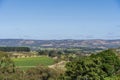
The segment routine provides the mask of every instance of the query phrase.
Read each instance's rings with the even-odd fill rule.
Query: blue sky
[[[0,38],[10,38],[14,39],[18,38],[27,39],[120,39],[120,0],[0,0]]]

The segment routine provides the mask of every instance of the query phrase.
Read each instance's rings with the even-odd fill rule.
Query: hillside
[[[98,48],[102,48],[104,49],[109,48],[113,48],[120,47],[120,40],[102,40],[98,39],[97,41],[97,39],[89,40],[71,40],[73,39],[69,40],[70,39],[66,40],[68,39],[64,40],[34,40],[20,39],[0,39],[0,46],[27,46],[33,48],[39,48],[37,47],[46,48],[64,48],[79,47],[85,47]]]

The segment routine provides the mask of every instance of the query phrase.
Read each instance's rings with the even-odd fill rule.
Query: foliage
[[[13,79],[8,79],[8,77],[12,77],[10,75],[14,74],[16,71],[15,67],[14,62],[10,59],[8,54],[4,52],[0,52],[0,80],[11,80]]]
[[[14,65],[13,61],[9,58],[9,55],[4,52],[0,52],[0,73],[10,73],[14,72]]]
[[[56,80],[58,76],[57,72],[55,70],[42,66],[37,66],[39,67],[29,69],[26,73],[26,78],[28,78],[30,80]]]
[[[57,78],[59,75],[55,70],[48,68],[44,66],[37,66],[39,67],[30,68],[29,70],[25,71],[16,70],[16,72],[9,74],[11,73],[7,74],[1,74],[0,76],[0,80],[57,80]]]
[[[30,48],[26,47],[0,47],[0,51],[9,52],[17,51],[18,52],[30,52]]]
[[[103,75],[105,74],[100,68],[99,70],[99,65],[100,63],[101,64],[101,62],[97,62],[99,63],[98,65],[97,63],[96,65],[95,61],[88,57],[86,57],[80,60],[81,61],[70,62],[66,64],[67,72],[66,70],[65,74],[67,77],[71,77],[71,80],[78,79],[78,80],[81,79],[79,80],[84,79],[82,80],[86,79],[95,80],[101,79],[102,80],[103,79]]]
[[[62,53],[62,51],[52,50],[39,50],[37,51],[39,55],[46,55],[50,57],[57,57],[55,56],[59,57]]]
[[[112,76],[112,75],[116,73],[114,72],[117,72],[119,70],[120,66],[120,60],[118,56],[116,54],[114,50],[109,50],[111,49],[104,51],[99,53],[94,56],[93,55],[90,57],[97,58],[101,58],[101,62],[102,62],[101,68],[108,76]]]
[[[66,65],[66,69],[67,69],[64,75],[60,76],[60,79],[63,80],[104,80],[105,77],[108,77],[116,74],[116,73],[119,69],[120,65],[120,61],[118,57],[113,50],[107,50],[102,52],[101,52],[97,54],[94,54],[90,56],[81,58],[79,60],[75,60],[71,62],[68,62]]]
[[[13,61],[10,59],[8,54],[4,52],[0,52],[0,80],[56,80],[59,75],[57,72],[57,71],[54,70],[46,67],[44,66],[40,66],[28,69],[27,71],[16,69],[18,68],[15,68]],[[40,63],[39,61],[42,60],[40,61],[45,61],[46,59],[46,63],[47,62],[51,60],[52,62],[52,59],[51,58],[43,57],[37,57],[33,58],[26,58],[26,60],[30,61],[27,63],[31,63],[33,59],[34,62],[33,63],[35,62],[34,59]],[[25,61],[25,58],[22,59],[22,60]],[[21,60],[20,58],[19,60],[18,58],[18,61]],[[48,63],[45,64],[48,65]]]
[[[111,50],[107,50],[102,52],[95,54],[90,55],[92,56],[84,56],[79,58],[73,59],[67,63],[65,67],[66,67],[66,71],[62,75],[63,72],[56,68],[57,69],[52,69],[45,66],[39,66],[35,67],[35,66],[43,63],[43,65],[47,65],[55,63],[53,62],[55,61],[51,58],[47,57],[40,57],[22,58],[18,58],[10,60],[9,55],[4,52],[0,52],[0,80],[119,80],[120,78],[118,74],[120,73],[120,60],[116,54],[115,51]],[[34,66],[34,67],[27,70],[26,71],[15,68],[14,63],[14,61],[16,65],[20,67],[21,66]],[[68,58],[75,57],[72,55],[67,55]],[[53,53],[52,51],[51,53]]]
[[[116,76],[106,77],[105,80],[120,80],[120,75],[118,76]]]

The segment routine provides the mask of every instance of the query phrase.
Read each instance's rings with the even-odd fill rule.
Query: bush
[[[67,80],[87,80],[85,79],[89,80],[87,79],[92,80],[104,80],[105,77],[109,77],[116,74],[116,73],[119,69],[120,65],[120,61],[118,57],[117,55],[116,57],[116,53],[112,50],[108,50],[101,52],[95,55],[96,54],[87,57],[81,58],[81,59],[70,62],[69,61],[66,65],[66,69],[67,69],[64,75],[64,76],[59,77],[63,79],[61,80],[66,80],[66,77],[70,79]]]
[[[26,72],[26,77],[24,78],[28,79],[29,77],[29,80],[56,80],[58,76],[58,74],[55,70],[42,66],[37,66],[39,67],[32,68],[27,71]]]

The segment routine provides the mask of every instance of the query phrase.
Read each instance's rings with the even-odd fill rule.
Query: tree
[[[93,55],[90,57],[95,58],[101,58],[102,66],[101,64],[101,69],[105,72],[106,72],[108,76],[111,76],[117,72],[120,68],[120,60],[118,56],[117,57],[117,53],[115,53],[115,51],[111,49],[107,50],[106,50],[99,53],[93,56]]]
[[[104,76],[105,73],[99,68],[100,66],[98,65],[101,64],[102,64],[102,63],[98,61],[100,63],[98,64],[96,64],[96,62],[92,59],[88,57],[86,57],[79,60],[80,61],[75,61],[67,63],[66,65],[67,71],[65,72],[65,76],[70,77],[71,77],[71,80],[77,80],[75,79],[80,80],[85,80],[89,79],[90,80],[100,80],[98,79],[102,80]]]
[[[104,80],[105,77],[111,76],[116,73],[119,69],[120,65],[120,61],[118,57],[114,51],[112,50],[108,50],[101,52],[97,54],[94,54],[90,56],[80,58],[79,60],[75,60],[67,63],[66,65],[66,69],[67,69],[64,75],[60,76],[60,79],[63,80]],[[70,79],[65,79],[68,78]]]
[[[0,47],[0,51],[9,52],[15,51],[20,52],[30,52],[30,48],[28,47]]]

